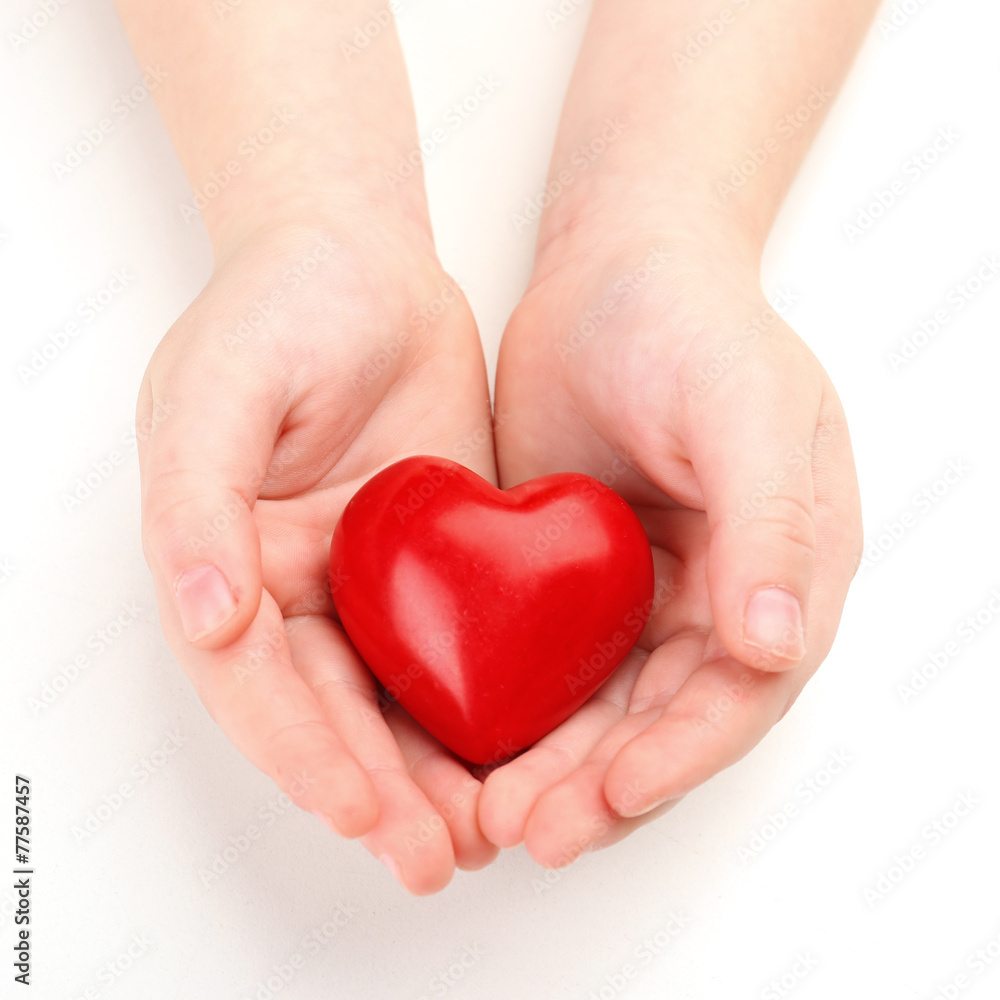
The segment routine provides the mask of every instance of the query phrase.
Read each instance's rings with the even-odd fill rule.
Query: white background
[[[807,953],[812,969],[793,987],[796,1000],[842,996],[926,998],[964,972],[966,985],[941,995],[986,998],[1000,992],[1000,968],[966,963],[976,950],[1000,941],[997,765],[1000,626],[989,623],[991,592],[1000,586],[998,519],[997,280],[957,310],[952,292],[1000,247],[997,120],[999,9],[993,0],[905,0],[915,12],[887,37],[874,30],[784,210],[768,251],[764,289],[795,298],[786,316],[828,367],[851,420],[864,500],[866,541],[880,555],[856,579],[834,651],[793,710],[755,752],[624,843],[549,878],[519,849],[428,899],[409,898],[359,844],[335,839],[311,816],[281,806],[276,788],[232,748],[204,711],[163,641],[139,540],[138,468],[129,436],[137,387],[154,344],[208,279],[211,253],[200,221],[184,222],[177,207],[192,197],[152,100],[142,103],[66,178],[52,166],[141,76],[108,0],[72,0],[25,46],[8,41],[35,2],[5,0],[0,20],[0,249],[3,449],[0,533],[0,647],[3,651],[2,796],[11,803],[15,772],[30,775],[33,789],[34,987],[16,992],[11,984],[12,876],[0,877],[0,996],[144,998],[267,998],[266,980],[299,953],[303,963],[279,995],[291,998],[527,997],[760,998]],[[495,95],[428,157],[429,187],[440,254],[474,304],[492,369],[502,328],[528,277],[534,231],[516,232],[511,217],[541,190],[561,100],[586,18],[586,4],[559,26],[544,17],[557,0],[404,0],[399,16],[424,136],[489,73],[502,83]],[[107,308],[27,385],[17,372],[119,268],[135,277]],[[896,178],[905,193],[853,244],[843,227]],[[898,372],[888,358],[940,307],[949,321]],[[957,654],[906,704],[898,688],[950,641]],[[198,874],[254,823],[264,831],[207,887]],[[116,450],[123,458],[86,501],[68,511],[63,497]],[[906,163],[949,127],[959,138],[917,179]],[[84,838],[74,832],[124,784],[130,795]],[[836,752],[851,760],[810,802],[806,789]],[[96,637],[131,601],[139,614],[106,649]],[[469,948],[481,954],[446,991],[436,979]],[[150,776],[141,761],[165,743],[175,751]],[[924,851],[906,875],[890,868],[917,846]],[[40,713],[29,706],[55,681],[61,690]],[[963,793],[976,806],[958,822],[949,811]],[[889,873],[895,880],[881,899],[868,894]],[[769,815],[794,813],[777,835]],[[980,611],[983,624],[967,633],[961,622]],[[67,666],[82,654],[87,665],[72,680]]]

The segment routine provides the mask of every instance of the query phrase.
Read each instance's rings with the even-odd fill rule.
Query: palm
[[[253,553],[259,540],[261,596],[259,608],[243,632],[221,649],[193,649],[165,617],[165,632],[207,707],[241,751],[311,809],[309,785],[329,786],[326,796],[340,803],[339,828],[360,833],[372,826],[371,794],[351,757],[366,771],[377,800],[377,822],[362,839],[375,854],[393,859],[410,889],[419,893],[440,889],[455,866],[479,867],[496,852],[482,840],[474,819],[479,783],[397,707],[379,703],[376,685],[336,622],[327,566],[331,534],[345,504],[369,477],[391,462],[414,452],[456,456],[495,482],[488,397],[481,349],[469,308],[432,257],[390,247],[391,266],[363,245],[343,248],[281,302],[267,323],[249,332],[232,318],[245,313],[245,287],[262,300],[312,245],[296,238],[293,246],[270,246],[227,263],[156,351],[144,386],[143,397],[206,398],[222,420],[236,423],[259,461],[248,471],[253,523],[232,519],[241,550]],[[447,824],[441,823],[437,805],[450,801]],[[243,334],[206,337],[206,331],[235,330]],[[147,510],[148,529],[156,531],[156,512]],[[245,454],[226,454],[225,461],[244,462]],[[224,503],[216,528],[226,531]],[[181,437],[188,429],[164,427]]]
[[[709,582],[711,526],[701,474],[706,467],[704,451],[694,456],[689,427],[713,422],[725,435],[726,386],[714,395],[712,411],[700,412],[684,388],[712,349],[716,329],[740,329],[750,309],[761,308],[734,283],[728,304],[722,295],[694,295],[697,283],[654,277],[595,328],[580,322],[597,308],[587,288],[605,288],[608,274],[594,274],[578,261],[533,286],[513,316],[504,337],[497,375],[497,457],[503,487],[552,471],[580,470],[607,482],[629,502],[645,526],[653,552],[656,580],[654,611],[640,641],[606,685],[572,717],[532,749],[488,777],[480,807],[482,827],[494,842],[507,846],[524,838],[533,855],[545,864],[565,863],[583,849],[614,842],[668,806],[639,819],[623,819],[654,785],[678,797],[748,751],[782,715],[824,655],[833,634],[821,635],[816,657],[787,674],[755,671],[728,655],[717,638]],[[816,575],[838,555],[820,551]],[[793,352],[798,338],[786,331]]]

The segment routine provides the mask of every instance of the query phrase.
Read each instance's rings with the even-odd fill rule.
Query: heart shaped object
[[[616,493],[588,475],[554,473],[502,491],[461,465],[436,457],[416,456],[392,464],[369,480],[348,503],[334,531],[330,556],[331,585],[338,616],[354,646],[387,691],[425,729],[460,757],[477,764],[501,762],[535,742],[572,714],[602,684],[635,644],[652,609],[653,567],[649,541],[635,513]]]

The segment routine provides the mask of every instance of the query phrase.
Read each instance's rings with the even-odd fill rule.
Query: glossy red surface
[[[638,639],[652,606],[653,570],[649,542],[635,514],[618,495],[591,477],[573,473],[552,474],[502,492],[459,464],[422,456],[405,459],[376,474],[348,503],[334,532],[330,562],[334,601],[343,626],[363,659],[393,697],[429,732],[463,759],[477,764],[504,760],[536,741],[569,716],[605,681]]]

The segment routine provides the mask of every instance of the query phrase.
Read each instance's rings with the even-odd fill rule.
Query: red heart
[[[588,475],[569,473],[550,474],[502,492],[463,466],[443,459],[421,456],[401,460],[372,477],[347,504],[333,535],[330,561],[331,583],[339,618],[357,651],[386,689],[419,724],[459,756],[473,763],[498,762],[529,746],[572,714],[607,678],[638,639],[652,608],[653,568],[649,542],[635,513],[616,493]]]

